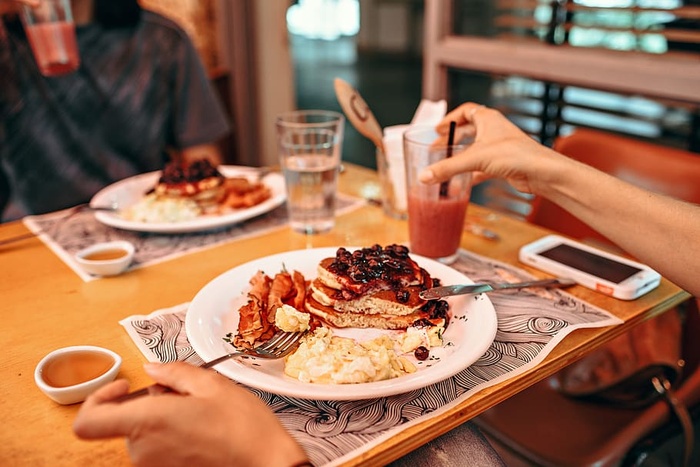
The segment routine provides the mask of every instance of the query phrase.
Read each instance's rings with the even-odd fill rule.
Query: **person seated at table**
[[[569,158],[539,144],[511,123],[498,111],[467,102],[448,114],[437,128],[445,136],[451,119],[459,123],[459,132],[475,135],[475,142],[465,151],[428,168],[420,177],[427,183],[438,183],[461,171],[475,171],[477,181],[492,177],[506,178],[517,190],[547,197],[581,218],[668,278],[695,295],[700,295],[700,280],[689,272],[700,263],[700,207],[643,190]],[[148,465],[166,457],[174,463],[191,461],[198,465],[212,464],[273,465],[290,466],[307,461],[304,451],[283,428],[272,412],[251,393],[212,372],[179,363],[166,365],[148,364],[145,371],[157,382],[174,389],[176,393],[142,398],[123,403],[110,402],[129,391],[126,381],[114,382],[91,395],[82,406],[74,423],[74,430],[79,437],[87,439],[127,437],[131,459],[138,465]],[[469,447],[484,453],[491,463],[501,463],[486,442]]]
[[[21,4],[36,5],[38,0],[0,0],[0,191],[3,187],[10,200],[4,210],[0,192],[0,220],[7,221],[31,214],[45,213],[87,202],[97,191],[114,182],[137,174],[161,169],[172,158],[186,162],[205,157],[215,164],[222,160],[217,144],[229,131],[229,123],[195,48],[185,32],[172,21],[156,13],[141,9],[137,0],[71,0],[81,64],[75,72],[48,78],[41,74],[34,59],[18,15]]]

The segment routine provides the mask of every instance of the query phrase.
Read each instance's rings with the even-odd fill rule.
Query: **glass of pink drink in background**
[[[431,258],[449,265],[456,260],[463,230],[465,218],[471,192],[472,173],[464,173],[456,175],[443,184],[426,185],[418,181],[418,176],[423,169],[436,162],[466,149],[472,141],[454,143],[450,148],[445,144],[434,143],[438,136],[432,127],[428,128],[419,127],[408,130],[404,135],[404,151],[406,170],[408,213],[410,248],[413,253]]]
[[[70,0],[41,0],[40,4],[35,8],[24,6],[22,16],[24,24],[24,28],[36,62],[41,73],[46,76],[54,76],[69,73],[78,69],[80,63],[75,30],[70,4]]]

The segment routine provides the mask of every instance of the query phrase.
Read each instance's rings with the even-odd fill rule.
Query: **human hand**
[[[420,180],[425,183],[437,183],[448,179],[456,173],[467,171],[475,172],[474,182],[478,183],[486,179],[495,177],[507,179],[512,186],[520,191],[528,193],[539,193],[539,187],[548,182],[549,178],[556,172],[558,165],[555,161],[563,161],[565,158],[541,145],[522,131],[498,111],[473,103],[465,103],[448,113],[435,129],[446,140],[450,122],[454,120],[457,124],[456,134],[458,139],[464,136],[475,136],[474,143],[464,151],[451,158],[439,162],[426,169],[420,176]]]
[[[38,6],[41,0],[0,0],[0,15],[2,15],[19,12],[22,6],[25,5],[32,7]]]
[[[288,466],[306,461],[305,453],[286,431],[269,408],[252,393],[211,370],[206,370],[183,363],[145,365],[146,371],[157,383],[172,388],[175,392],[147,396],[120,403],[112,401],[128,391],[128,383],[123,380],[115,381],[92,394],[83,404],[73,425],[74,432],[82,439],[94,439],[125,437],[132,462],[138,466],[162,464],[165,459],[172,466],[207,465]]]

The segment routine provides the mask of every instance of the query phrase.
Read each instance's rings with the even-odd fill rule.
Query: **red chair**
[[[479,416],[475,422],[497,447],[528,465],[555,466],[597,466],[634,465],[660,443],[664,433],[680,433],[680,426],[664,401],[660,400],[647,407],[638,409],[624,409],[575,400],[562,395],[554,387],[554,378],[549,378],[525,390]],[[577,129],[573,134],[558,138],[554,146],[557,151],[644,188],[700,204],[700,155],[589,129]],[[696,300],[687,302],[683,349],[683,356],[686,361],[683,380],[676,390],[677,398],[689,408],[700,408],[700,317]],[[527,220],[586,242],[611,245],[609,240],[545,198],[536,198]],[[695,449],[694,465],[700,465],[700,456]],[[682,459],[682,452],[675,453],[678,459]]]

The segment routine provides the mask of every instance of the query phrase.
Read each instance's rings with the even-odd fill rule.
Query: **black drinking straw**
[[[451,120],[450,124],[449,133],[448,137],[446,158],[452,157],[452,147],[454,143],[454,139],[456,126],[456,122]],[[441,197],[447,197],[449,185],[449,180],[448,180],[441,183],[439,193]]]

